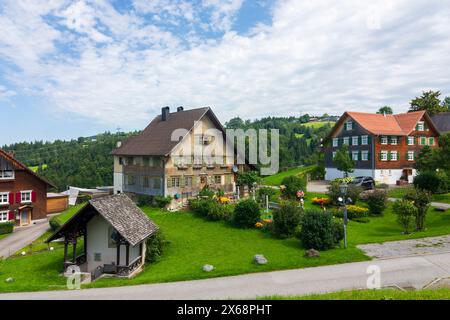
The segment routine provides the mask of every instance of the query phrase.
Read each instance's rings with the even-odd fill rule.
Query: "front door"
[[[29,209],[23,209],[21,210],[20,221],[20,225],[23,226],[29,225],[31,220],[31,210]]]

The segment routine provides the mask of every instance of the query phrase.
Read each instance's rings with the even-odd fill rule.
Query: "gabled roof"
[[[429,120],[431,126],[437,131],[431,119],[425,111],[419,111],[417,112],[405,113],[393,115],[357,112],[345,112],[336,124],[331,133],[332,136],[334,133],[349,117],[359,124],[360,126],[370,134],[377,135],[391,135],[404,136],[408,135],[415,130],[416,124],[424,117]]]
[[[445,112],[447,113],[441,113],[431,116],[431,118],[438,131],[442,134],[445,133],[450,132],[450,112]]]
[[[163,122],[160,114],[153,119],[151,123],[146,127],[142,133],[137,136],[130,138],[123,142],[121,146],[113,151],[113,155],[147,156],[145,155],[164,156],[169,155],[170,153],[180,141],[171,141],[171,134],[177,129],[183,129],[190,130],[193,128],[196,121],[200,121],[204,116],[208,114],[219,129],[225,132],[219,121],[209,107],[194,109],[170,113],[168,119]]]
[[[34,176],[43,182],[48,186],[53,187],[51,188],[56,188],[56,186],[48,180],[46,178],[42,177],[30,169],[22,163],[16,159],[8,153],[1,149],[0,150],[0,157],[4,157],[7,161],[9,161],[16,167],[25,171]]]
[[[119,234],[133,246],[135,246],[145,240],[156,232],[158,228],[134,203],[129,197],[124,194],[118,194],[107,196],[96,199],[90,200],[88,204],[81,209],[46,241],[49,242],[58,239],[71,232],[74,232],[74,228],[80,228],[83,223],[87,223],[92,217],[92,212],[94,211],[104,218]]]

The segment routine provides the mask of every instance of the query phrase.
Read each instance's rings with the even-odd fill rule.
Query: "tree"
[[[442,106],[447,109],[447,112],[450,112],[450,97],[446,97],[442,103]]]
[[[378,114],[393,114],[393,109],[389,106],[385,106],[381,108],[380,108],[377,113]]]
[[[254,171],[249,171],[247,172],[239,173],[237,179],[237,185],[242,186],[247,186],[248,188],[252,188],[254,185],[259,183],[260,182],[260,178],[256,172]]]
[[[273,216],[273,232],[277,237],[282,238],[286,238],[294,236],[300,224],[302,215],[302,209],[298,207],[297,203],[287,203],[282,205],[279,209],[275,210]]]
[[[439,97],[442,93],[439,91],[434,91],[430,90],[430,91],[422,93],[422,96],[415,98],[410,103],[411,106],[408,112],[412,112],[425,110],[431,115],[447,111],[449,110],[443,106]]]
[[[419,153],[416,159],[415,167],[419,172],[430,171],[436,170],[438,167],[437,156],[435,151],[433,150],[428,146],[424,146],[420,152]]]
[[[285,187],[282,191],[283,195],[284,196],[291,199],[295,199],[297,195],[297,192],[301,190],[305,192],[306,192],[307,185],[307,181],[306,177],[302,176],[297,176],[293,175],[284,178],[281,184]]]
[[[240,117],[236,117],[229,120],[229,121],[225,123],[225,127],[231,129],[235,129],[242,128],[242,130],[245,126],[244,122]]]
[[[348,146],[344,145],[338,150],[337,149],[336,155],[334,159],[334,162],[336,166],[336,168],[344,173],[344,177],[348,177],[348,174],[353,172],[355,170],[353,170],[355,165],[353,160],[351,159]]]
[[[425,225],[426,215],[430,206],[431,196],[429,192],[423,190],[415,189],[405,195],[404,199],[413,203],[413,204],[416,209],[415,215],[416,229],[417,231],[421,231],[425,230]]]
[[[393,211],[397,216],[397,222],[402,226],[404,234],[410,234],[412,227],[414,219],[417,213],[417,210],[412,201],[404,200],[396,200],[393,205]]]

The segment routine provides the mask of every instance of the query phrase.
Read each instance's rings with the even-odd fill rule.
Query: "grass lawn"
[[[405,187],[401,187],[390,189],[388,192],[388,196],[394,198],[400,198],[407,194],[409,191],[413,189],[413,187],[412,186],[409,186]],[[437,202],[450,204],[450,193],[446,193],[444,194],[434,194],[432,197],[432,201]]]
[[[263,300],[267,299],[278,300],[450,300],[450,289],[421,290],[415,291],[403,291],[391,289],[383,289],[381,290],[362,290],[344,291],[332,293],[315,295],[284,297],[277,296],[261,298]]]
[[[12,233],[7,233],[9,234],[4,234],[0,235],[0,240],[4,238],[5,238],[11,234]]]
[[[427,231],[404,236],[395,221],[395,217],[390,208],[383,217],[371,218],[369,223],[350,222],[348,228],[349,249],[338,248],[322,252],[320,258],[308,259],[304,257],[304,251],[296,239],[279,240],[260,230],[252,229],[246,230],[234,228],[224,222],[211,222],[198,217],[188,212],[171,213],[151,208],[142,209],[160,226],[169,242],[165,254],[159,262],[147,266],[143,273],[132,279],[104,278],[93,283],[88,287],[101,287],[188,280],[266,271],[300,268],[367,260],[362,251],[356,248],[357,244],[416,238],[446,234],[450,234],[450,211],[442,213],[431,210],[427,218]],[[55,250],[5,260],[0,266],[0,292],[63,289],[65,279],[61,276],[63,249],[59,246],[55,246]],[[255,254],[264,254],[269,260],[269,264],[260,266],[252,263],[252,259]],[[213,264],[216,269],[209,273],[203,272],[201,267],[205,264]],[[16,280],[11,283],[4,282],[10,276]]]
[[[321,122],[317,121],[318,122],[311,122],[303,124],[304,126],[309,127],[315,128],[319,128],[326,125],[330,125],[332,126],[336,123],[332,121],[325,121]]]
[[[263,178],[262,184],[267,185],[273,186],[277,186],[281,185],[283,179],[286,177],[303,173],[310,170],[314,168],[316,166],[308,166],[304,167],[300,167],[281,172],[277,174]]]

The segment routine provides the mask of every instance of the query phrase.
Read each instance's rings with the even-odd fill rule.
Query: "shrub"
[[[333,240],[335,244],[339,244],[344,238],[344,227],[343,223],[340,223],[336,221],[334,221],[333,224]]]
[[[450,177],[449,173],[444,171],[441,171],[437,173],[437,174],[440,180],[439,188],[438,189],[437,193],[446,193],[450,191]]]
[[[207,186],[206,186],[199,192],[198,196],[204,198],[213,198],[215,196],[215,192]]]
[[[265,203],[265,197],[268,196],[269,196],[269,201],[276,201],[277,190],[273,188],[269,187],[262,187],[258,189],[258,198],[260,202]]]
[[[49,220],[49,224],[52,231],[55,232],[62,226],[62,224],[56,215]]]
[[[369,213],[369,209],[355,205],[347,205],[347,215],[348,219],[353,220],[355,221],[360,219],[367,218]],[[335,217],[342,218],[344,217],[344,211],[342,206],[339,210],[336,210],[332,212]]]
[[[258,203],[251,199],[247,199],[241,201],[236,205],[232,219],[233,224],[239,227],[247,228],[254,227],[256,223],[260,220],[260,209]]]
[[[328,186],[328,190],[327,194],[334,204],[339,204],[338,199],[340,197],[342,197],[342,195],[339,187],[341,182],[339,181],[332,181],[330,185]],[[362,188],[357,186],[351,185],[349,185],[347,191],[347,198],[351,199],[353,204],[356,204],[360,198],[360,194],[363,192]]]
[[[0,235],[5,234],[7,234],[12,233],[15,225],[15,221],[6,221],[8,222],[0,223]]]
[[[211,208],[217,204],[216,200],[210,199],[191,199],[189,202],[190,209],[195,213],[196,213],[201,216],[206,217],[211,210]]]
[[[402,226],[404,234],[409,234],[412,228],[414,219],[417,213],[417,209],[411,201],[407,200],[397,200],[393,205],[393,210],[397,217],[397,222]]]
[[[297,176],[287,176],[289,177],[285,177],[282,181],[282,185],[286,186],[285,187],[282,191],[284,196],[287,198],[291,199],[295,199],[298,191],[302,190],[306,192],[307,181],[306,177],[302,176],[303,177]]]
[[[323,165],[319,165],[317,166],[316,166],[311,170],[310,175],[311,180],[324,180],[325,176],[325,168]]]
[[[327,250],[333,248],[340,242],[342,231],[340,226],[334,221],[331,213],[326,211],[319,210],[313,209],[315,210],[306,210],[302,222],[301,230],[297,236],[301,241],[305,249]]]
[[[140,206],[152,206],[154,201],[154,197],[153,196],[145,195],[138,195],[137,200],[137,205]]]
[[[425,225],[426,215],[428,210],[430,206],[431,198],[431,194],[426,191],[415,189],[413,189],[405,195],[404,199],[412,202],[417,210],[415,218],[416,226],[416,231],[421,231],[425,229]]]
[[[327,205],[331,203],[331,199],[327,197],[315,197],[311,200],[313,204],[320,205]]]
[[[387,193],[386,191],[381,189],[377,189],[372,191],[368,193],[365,200],[368,205],[369,209],[371,215],[379,216],[383,214],[384,211],[387,207]]]
[[[429,171],[421,173],[414,178],[414,182],[413,182],[416,189],[419,189],[431,192],[432,193],[437,193],[439,190],[441,183],[442,183],[440,178],[437,174],[436,172]]]
[[[275,235],[280,238],[286,238],[294,236],[300,224],[302,216],[302,210],[294,203],[287,203],[282,205],[279,209],[274,211],[273,216],[273,226],[272,230]]]
[[[163,255],[164,249],[167,243],[168,243],[165,239],[165,237],[161,230],[158,230],[158,231],[147,239],[146,244],[146,261],[151,263],[159,260],[162,255]]]
[[[216,204],[211,204],[207,213],[207,218],[214,221],[223,220],[230,220],[233,214],[233,210],[234,210],[233,206],[231,205],[226,204],[222,205],[216,202],[214,203]]]
[[[154,201],[157,207],[160,208],[164,208],[170,204],[172,200],[172,197],[168,196],[167,197],[159,196],[155,196],[154,199]]]

